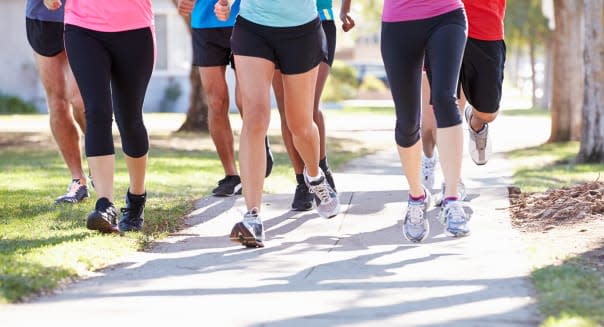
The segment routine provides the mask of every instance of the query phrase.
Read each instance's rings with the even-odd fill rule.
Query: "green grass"
[[[579,142],[568,142],[566,143],[560,143],[546,144],[536,147],[518,150],[508,153],[509,158],[515,161],[516,165],[514,176],[514,184],[522,189],[523,192],[541,192],[551,188],[558,188],[585,181],[604,180],[604,176],[599,175],[604,172],[604,164],[575,164],[575,157],[579,150]]]
[[[546,318],[541,326],[548,327],[561,327],[572,326],[587,327],[604,326],[604,277],[602,272],[595,271],[579,256],[570,258],[560,265],[551,265],[540,268],[532,272],[532,277],[538,293],[538,301],[540,310]],[[514,184],[520,187],[523,192],[540,192],[553,188],[558,188],[586,181],[591,181],[604,178],[600,173],[604,172],[604,164],[575,164],[574,160],[579,149],[579,142],[567,142],[569,143],[546,144],[536,147],[518,150],[510,152],[509,156],[515,163]]]
[[[549,266],[535,270],[532,274],[533,280],[539,294],[539,309],[547,317],[542,326],[548,327],[575,326],[595,327],[604,325],[604,276],[585,265],[581,264],[580,260],[572,259],[559,266]]]
[[[94,205],[95,194],[91,191],[91,199],[83,203],[74,205],[54,205],[54,198],[63,193],[69,181],[66,168],[54,146],[26,143],[0,148],[0,163],[0,303],[25,300],[30,296],[55,288],[64,281],[81,276],[108,265],[127,253],[144,249],[153,241],[179,229],[183,218],[192,208],[193,200],[207,195],[224,173],[207,134],[183,134],[177,135],[155,134],[151,131],[151,147],[147,178],[148,201],[145,212],[145,227],[142,233],[129,233],[122,237],[115,235],[104,235],[85,229],[85,218]],[[271,136],[275,164],[272,175],[265,182],[265,192],[292,192],[295,186],[293,171],[279,135]],[[334,170],[353,158],[371,152],[359,142],[345,139],[328,138],[328,144],[330,165]],[[124,203],[123,196],[127,189],[128,178],[123,156],[118,148],[117,153],[115,184],[116,207],[121,207]],[[41,116],[33,119],[44,120],[47,116]],[[14,144],[14,133],[9,138]],[[158,115],[159,120],[169,116]],[[1,132],[0,137],[9,135]]]
[[[501,111],[501,115],[506,116],[529,116],[548,117],[551,115],[551,111],[543,109],[544,108],[531,108],[529,109],[506,109]]]

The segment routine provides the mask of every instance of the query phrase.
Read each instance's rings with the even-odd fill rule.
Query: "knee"
[[[147,130],[142,121],[142,120],[136,122],[127,124],[128,125],[118,124],[121,126],[120,131],[122,142],[122,147],[125,154],[131,157],[136,158],[140,157],[146,154],[148,151],[149,146]]]
[[[220,113],[228,111],[229,97],[227,90],[220,90],[216,88],[211,87],[206,89],[206,93],[208,98],[208,105],[209,109],[215,113]]]
[[[499,110],[491,113],[492,112],[481,112],[475,109],[472,114],[477,118],[485,123],[489,123],[493,121],[497,118]]]
[[[48,110],[51,117],[66,118],[69,112],[69,103],[64,92],[58,91],[52,91],[48,90],[47,93],[47,100]]]
[[[461,124],[461,116],[457,104],[457,98],[453,95],[446,94],[440,93],[442,94],[433,94],[432,99],[438,128],[445,128]]]
[[[417,143],[420,138],[420,130],[419,125],[413,125],[404,123],[401,121],[397,121],[395,132],[395,138],[397,145],[406,148],[410,147]]]
[[[294,122],[288,122],[288,128],[293,136],[297,138],[307,138],[312,136],[316,129],[316,127],[313,123],[301,125],[301,124]]]

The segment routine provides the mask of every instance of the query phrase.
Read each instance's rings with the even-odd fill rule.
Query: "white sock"
[[[309,182],[315,182],[321,179],[322,177],[322,173],[321,175],[320,171],[318,176],[313,176],[315,177],[308,175],[307,174],[307,178]]]

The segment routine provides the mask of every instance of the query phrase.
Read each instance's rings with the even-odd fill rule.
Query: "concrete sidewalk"
[[[431,233],[425,243],[419,245],[406,242],[402,235],[402,220],[407,188],[394,146],[392,150],[355,160],[335,174],[343,211],[331,220],[322,219],[314,212],[293,212],[289,210],[292,194],[265,195],[263,213],[267,237],[266,248],[246,249],[227,240],[231,226],[241,218],[244,207],[242,198],[206,198],[199,200],[188,222],[190,227],[160,242],[149,252],[137,253],[93,277],[70,285],[56,295],[40,298],[32,303],[0,307],[1,326],[29,326],[35,324],[88,325],[160,325],[184,322],[202,326],[530,326],[539,324],[523,243],[510,225],[506,186],[510,181],[511,166],[499,153],[485,167],[478,167],[469,162],[464,162],[464,177],[470,196],[472,236],[460,239],[445,237],[442,226],[436,221],[437,208],[430,211]],[[504,126],[518,128],[520,122],[500,120],[501,133],[494,128],[494,135],[508,146],[519,133],[505,136]],[[543,135],[521,140],[515,146],[538,144]],[[390,133],[386,141],[393,142]]]

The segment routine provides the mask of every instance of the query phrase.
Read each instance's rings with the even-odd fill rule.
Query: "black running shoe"
[[[243,246],[251,248],[264,247],[265,236],[262,222],[258,214],[257,209],[252,209],[244,214],[243,219],[241,222],[236,223],[232,229],[230,236],[230,240],[237,243],[241,243]]]
[[[115,206],[106,198],[101,198],[96,201],[95,210],[88,215],[87,220],[87,228],[91,230],[95,230],[99,231],[103,233],[107,233],[118,232],[117,223],[117,214]]]
[[[324,173],[326,180],[333,190],[337,192],[334,181],[333,176],[330,169],[328,169],[324,171]]]
[[[89,195],[86,184],[83,184],[81,179],[73,179],[68,188],[67,193],[55,199],[55,204],[64,203],[78,203],[84,200],[89,197]]]
[[[144,224],[144,209],[146,201],[146,193],[139,195],[133,195],[128,190],[126,197],[126,207],[121,208],[122,217],[119,223],[119,228],[120,232],[140,231]]]
[[[296,187],[294,198],[291,206],[293,210],[298,211],[307,211],[312,209],[313,207],[314,195],[310,193],[306,184],[298,184]]]
[[[236,195],[241,194],[242,187],[241,182],[240,176],[236,175],[229,175],[224,178],[218,182],[218,186],[211,191],[214,196],[224,197]]]
[[[265,177],[267,177],[271,174],[274,162],[274,158],[271,149],[269,141],[268,136],[265,137],[266,158],[266,168]]]

